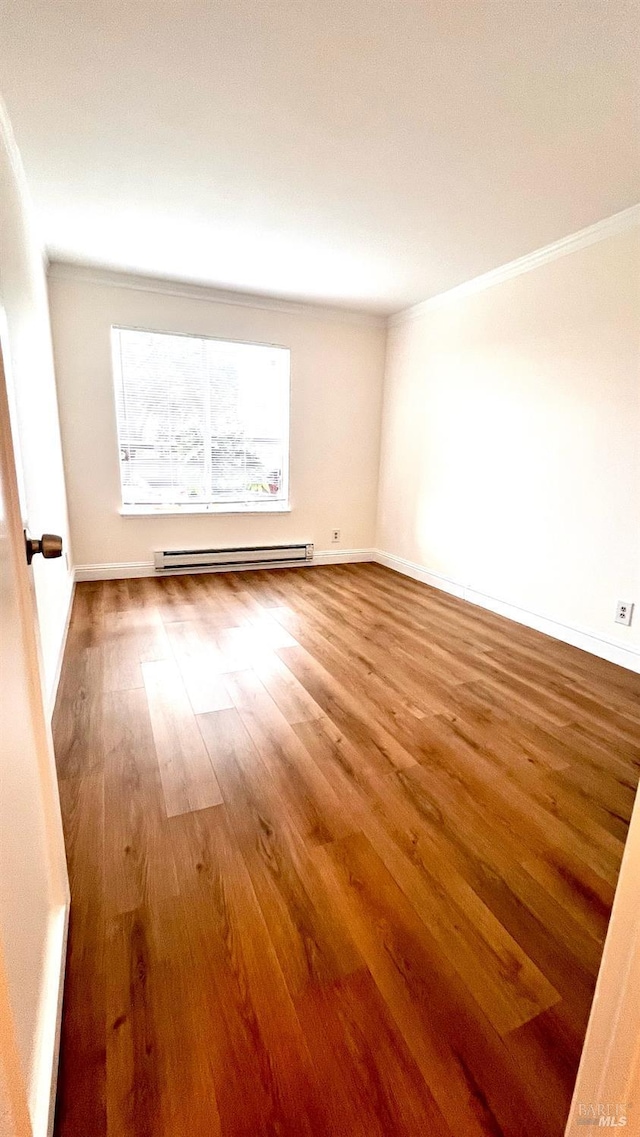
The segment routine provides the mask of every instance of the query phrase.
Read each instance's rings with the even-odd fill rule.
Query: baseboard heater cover
[[[155,550],[154,555],[155,570],[159,571],[180,568],[216,568],[252,565],[257,567],[269,564],[307,562],[313,560],[314,546],[311,542],[303,544],[251,547],[210,548],[183,550]]]

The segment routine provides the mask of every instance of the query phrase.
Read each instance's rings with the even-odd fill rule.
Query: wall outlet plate
[[[340,529],[335,529],[331,531],[331,543],[339,543],[341,538]]]
[[[624,601],[618,601],[616,608],[615,622],[628,626],[631,625],[634,605],[632,602]]]

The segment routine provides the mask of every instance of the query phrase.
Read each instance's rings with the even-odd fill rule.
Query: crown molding
[[[430,311],[492,287],[613,236],[640,225],[640,203],[626,209],[521,257],[460,284],[446,291],[392,315],[388,319],[388,326],[395,326],[420,318]]]
[[[253,294],[217,288],[204,285],[134,274],[88,265],[51,259],[49,263],[48,276],[50,281],[62,281],[102,287],[118,288],[196,300],[201,302],[223,304],[304,316],[318,319],[385,329],[387,320],[386,316],[360,310],[300,301],[289,300],[267,295]]]

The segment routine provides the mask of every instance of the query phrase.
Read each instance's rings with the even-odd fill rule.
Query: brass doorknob
[[[40,539],[30,538],[25,530],[25,543],[27,564],[31,564],[34,556],[39,553],[46,559],[53,559],[58,558],[62,555],[63,547],[62,538],[58,535],[46,533],[42,534]]]

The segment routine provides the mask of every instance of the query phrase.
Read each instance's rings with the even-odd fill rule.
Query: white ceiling
[[[11,116],[50,257],[242,290],[339,303],[386,313],[420,301],[639,201],[638,60],[640,56],[640,5],[631,0],[31,0],[0,0],[0,86]]]

